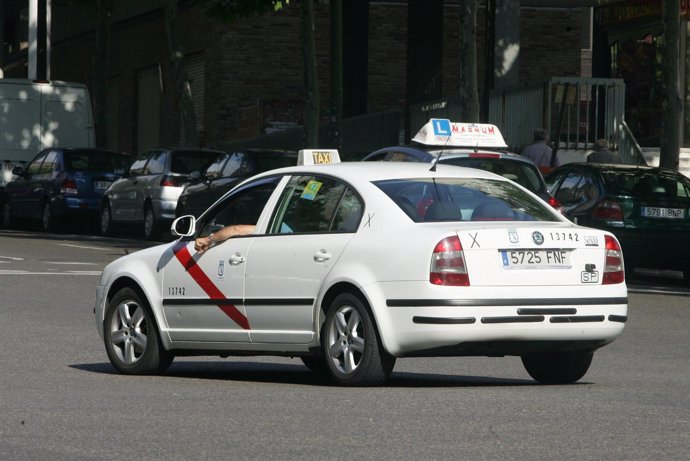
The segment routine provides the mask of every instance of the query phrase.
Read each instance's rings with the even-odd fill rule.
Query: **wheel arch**
[[[328,289],[321,299],[316,320],[316,331],[318,335],[318,343],[320,344],[327,311],[331,303],[335,300],[338,295],[345,293],[349,293],[357,297],[368,311],[375,325],[376,333],[384,348],[389,353],[394,355],[395,349],[391,343],[389,335],[385,334],[385,329],[382,329],[382,320],[378,312],[372,307],[372,303],[364,290],[355,284],[349,281],[339,281],[332,285]]]
[[[129,288],[135,291],[147,305],[152,314],[160,338],[166,350],[171,350],[171,345],[167,331],[161,328],[162,319],[161,317],[162,313],[157,310],[146,292],[142,287],[139,281],[130,276],[122,276],[115,280],[108,289],[105,301],[106,305],[103,311],[103,318],[99,319],[102,325],[101,326],[102,331],[105,331],[105,312],[112,298],[123,288]]]

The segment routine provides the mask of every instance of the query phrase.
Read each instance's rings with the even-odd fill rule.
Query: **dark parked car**
[[[537,195],[558,210],[560,205],[548,191],[543,176],[537,166],[530,160],[520,155],[507,151],[505,142],[498,128],[492,125],[482,124],[450,123],[449,121],[433,119],[422,128],[413,140],[413,144],[406,146],[393,146],[380,149],[364,157],[362,161],[380,161],[442,163],[485,170],[507,178],[519,184]],[[436,132],[440,126],[441,132]]]
[[[185,187],[180,196],[177,203],[176,216],[191,215],[198,217],[212,204],[242,180],[246,178],[262,172],[282,167],[293,166],[297,165],[297,152],[293,151],[254,149],[246,149],[222,155],[218,158],[206,169],[201,177]]]
[[[676,172],[660,168],[632,165],[583,163],[570,163],[556,169],[545,178],[550,192],[562,203],[565,215],[578,224],[607,230],[616,235],[623,249],[626,269],[630,272],[636,267],[683,271],[685,282],[690,284],[690,179]]]
[[[130,154],[93,148],[50,148],[42,151],[29,163],[25,170],[21,167],[16,167],[12,173],[18,177],[6,185],[2,200],[2,224],[8,228],[17,220],[35,220],[40,222],[45,231],[56,231],[62,219],[67,217],[88,220],[96,226],[102,196],[107,188],[124,174],[134,158]]]
[[[531,191],[553,206],[558,208],[558,204],[548,191],[543,177],[537,166],[528,159],[517,154],[506,152],[496,152],[483,150],[457,149],[452,148],[444,151],[438,163],[442,163],[480,169],[498,174],[514,181]],[[438,156],[440,149],[431,149],[415,146],[401,146],[399,147],[389,147],[378,150],[365,157],[363,161],[398,161],[433,162]]]
[[[172,149],[156,149],[146,152],[133,163],[124,177],[111,185],[105,193],[101,205],[100,231],[104,235],[111,235],[115,225],[142,225],[144,236],[147,240],[157,240],[174,219],[178,199],[185,185],[191,181],[193,172],[202,172],[224,152],[212,150],[181,148]]]

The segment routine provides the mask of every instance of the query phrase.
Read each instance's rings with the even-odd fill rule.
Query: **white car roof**
[[[436,171],[431,171],[431,164],[414,162],[345,162],[341,163],[321,165],[288,167],[269,171],[256,176],[254,178],[270,176],[277,174],[318,174],[335,176],[354,184],[366,182],[404,178],[416,178],[420,179],[445,177],[460,178],[480,178],[505,181],[505,178],[486,171],[476,169],[450,165],[436,164]]]

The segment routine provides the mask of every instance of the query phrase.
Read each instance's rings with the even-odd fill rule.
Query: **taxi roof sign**
[[[339,153],[337,149],[303,149],[298,152],[298,165],[312,165],[323,164],[340,163]]]
[[[412,140],[421,144],[433,146],[462,147],[503,148],[508,147],[500,131],[496,126],[491,124],[471,123],[456,123],[446,119],[430,119],[419,131]]]

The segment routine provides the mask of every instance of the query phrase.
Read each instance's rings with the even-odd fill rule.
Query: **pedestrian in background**
[[[547,144],[548,136],[546,130],[542,128],[534,129],[533,138],[533,143],[523,148],[521,155],[530,159],[539,167],[549,167],[551,162],[552,148]]]
[[[620,157],[615,153],[611,152],[609,149],[609,142],[605,139],[601,138],[596,141],[595,146],[595,151],[590,154],[587,158],[587,162],[592,163],[621,163]]]

